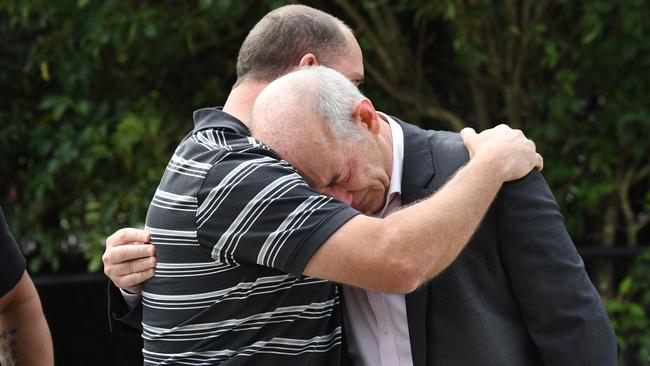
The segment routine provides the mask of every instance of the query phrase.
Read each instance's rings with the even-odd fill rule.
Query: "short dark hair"
[[[342,30],[346,26],[342,21],[322,11],[303,5],[288,5],[279,8],[269,13],[260,20],[248,34],[239,51],[237,62],[237,84],[248,78],[261,81],[271,81],[287,73],[297,66],[302,56],[308,53],[314,54],[321,64],[325,63],[336,58],[348,49],[346,38]]]

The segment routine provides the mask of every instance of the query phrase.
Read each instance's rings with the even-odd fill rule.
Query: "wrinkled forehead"
[[[280,153],[291,151],[301,151],[306,149],[310,146],[318,144],[327,131],[316,121],[317,117],[315,113],[311,112],[307,106],[298,99],[289,97],[285,94],[262,93],[256,102],[251,116],[250,127],[252,135],[260,140],[265,144]]]
[[[337,138],[322,136],[315,136],[312,134],[306,138],[298,141],[293,141],[286,157],[282,157],[296,168],[299,173],[307,182],[312,188],[321,188],[329,186],[333,180],[337,177],[344,168],[345,164],[345,149],[343,144]]]

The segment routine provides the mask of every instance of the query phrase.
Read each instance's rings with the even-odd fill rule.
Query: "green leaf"
[[[633,281],[631,277],[630,276],[626,276],[621,282],[619,286],[619,292],[621,295],[625,295],[629,294],[631,290],[633,285]]]
[[[94,256],[90,256],[90,260],[88,263],[88,267],[87,265],[88,272],[96,272],[101,269],[103,264],[101,255],[92,255]]]
[[[457,14],[456,11],[456,7],[454,3],[452,2],[447,2],[446,7],[444,14],[444,18],[448,20],[455,20]]]
[[[622,312],[625,308],[624,304],[619,300],[614,299],[609,301],[605,304],[605,306],[607,310],[610,314]]]
[[[42,266],[43,262],[43,258],[41,257],[33,257],[29,262],[29,264],[30,272],[34,273],[38,273],[40,270]]]
[[[158,30],[155,24],[151,23],[149,23],[145,26],[144,30],[144,34],[149,38],[155,38],[158,34]]]
[[[199,3],[201,8],[205,9],[211,7],[213,3],[213,0],[200,0]]]

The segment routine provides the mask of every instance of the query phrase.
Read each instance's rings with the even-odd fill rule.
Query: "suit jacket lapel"
[[[402,204],[409,204],[420,198],[430,195],[434,189],[430,184],[435,174],[431,145],[431,132],[424,131],[412,125],[403,122],[393,117],[402,127],[404,134],[404,159],[402,181]],[[416,291],[405,296],[411,350],[414,366],[426,364],[427,345],[429,341],[426,336],[428,300],[428,286],[423,286]]]
[[[402,192],[401,194],[402,204],[409,204],[416,200],[429,195],[432,191],[430,184],[435,174],[433,158],[433,153],[430,145],[433,131],[425,131],[415,126],[403,122],[393,117],[403,129],[404,135],[404,158],[402,180]]]

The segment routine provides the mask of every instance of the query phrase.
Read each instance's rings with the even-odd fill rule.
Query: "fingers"
[[[471,159],[475,154],[475,147],[472,143],[472,139],[476,139],[475,138],[477,135],[476,131],[472,128],[468,127],[461,129],[460,135],[463,140],[464,144],[468,151]]]
[[[138,229],[132,228],[124,228],[117,231],[106,239],[106,247],[109,248],[127,244],[137,242],[145,243],[150,241],[150,234],[146,231]]]
[[[150,279],[154,276],[155,271],[152,269],[145,271],[137,272],[125,275],[112,278],[111,279],[116,286],[125,290],[132,293],[136,293],[140,292],[140,287],[142,283]]]
[[[542,171],[544,167],[544,161],[542,156],[538,153],[536,153],[536,158],[535,169],[539,170],[537,171]]]
[[[150,257],[155,255],[155,247],[151,244],[133,244],[129,245],[123,245],[111,248],[106,250],[102,258],[105,266],[114,265],[122,262],[129,261],[140,258]]]
[[[477,135],[476,131],[473,128],[469,127],[464,127],[460,132],[461,138],[465,141],[473,136]]]
[[[116,286],[132,293],[136,293],[140,291],[141,283],[153,277],[155,272],[156,259],[153,255],[155,254],[155,249],[153,245],[149,244],[133,244],[119,246],[106,251],[102,259],[104,263],[104,272]]]
[[[155,252],[155,247],[151,244],[147,244],[150,240],[150,235],[147,231],[131,228],[125,228],[117,231],[106,239],[106,249],[102,257],[105,273],[117,287],[121,288],[130,292],[139,292],[142,283],[154,276],[156,263]]]
[[[155,269],[156,263],[156,257],[146,257],[124,262],[111,265],[108,270],[112,276],[122,276],[134,273],[147,271]]]

